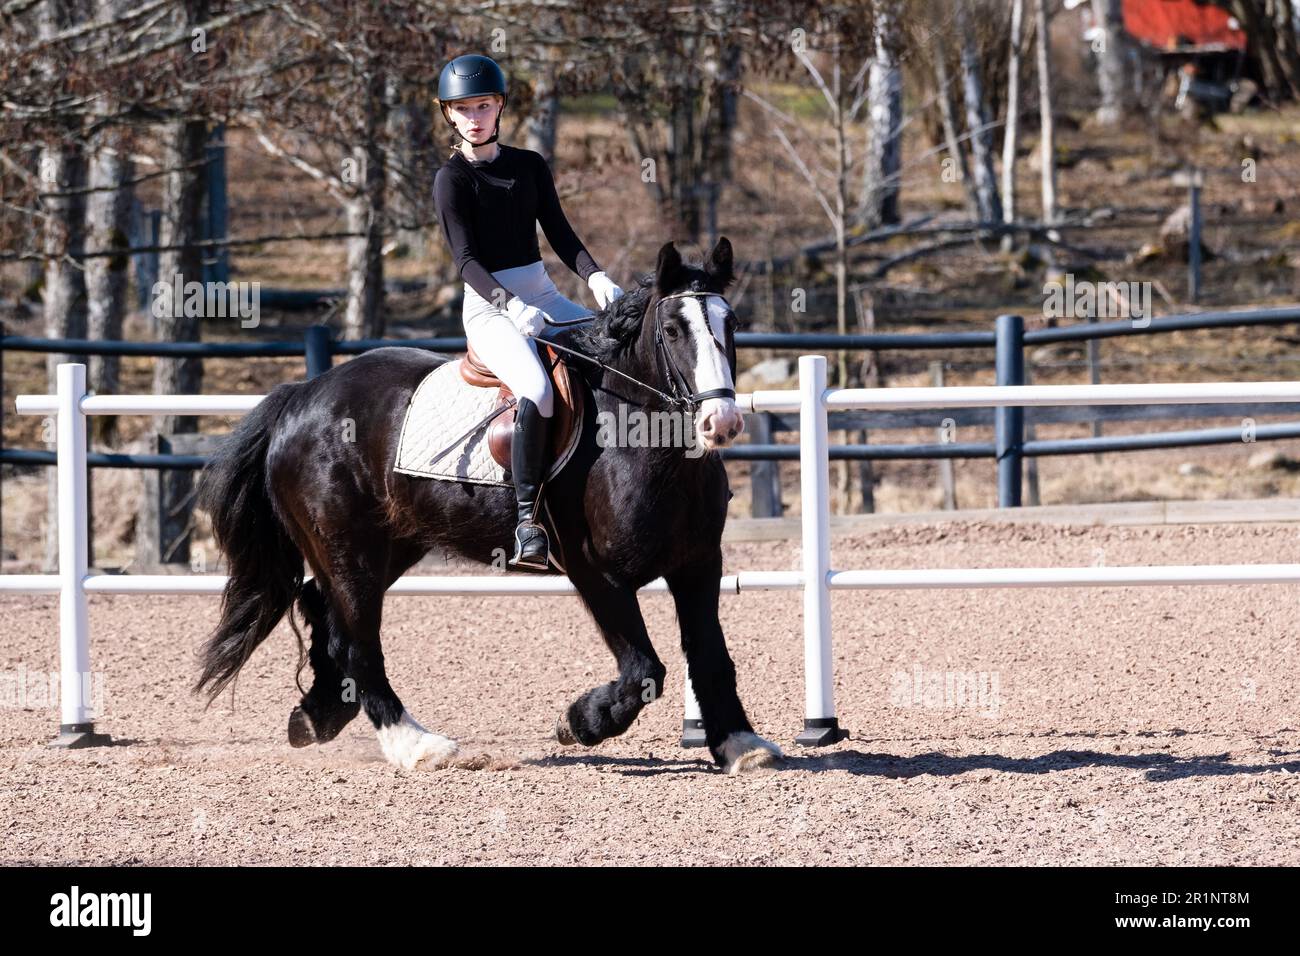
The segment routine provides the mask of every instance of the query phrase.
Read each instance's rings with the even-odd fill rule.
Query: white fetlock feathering
[[[751,732],[740,732],[729,735],[720,748],[724,760],[723,769],[730,776],[751,769],[772,764],[776,760],[784,756],[780,748],[775,744]]]
[[[458,743],[454,740],[428,731],[403,710],[400,722],[381,728],[377,732],[382,751],[389,762],[405,770],[413,770],[423,761],[428,768],[444,763],[458,751]]]

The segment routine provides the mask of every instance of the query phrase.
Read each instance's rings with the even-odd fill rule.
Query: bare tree
[[[1230,8],[1241,24],[1246,37],[1249,56],[1257,64],[1265,93],[1271,98],[1278,99],[1300,97],[1300,54],[1297,50],[1297,32],[1300,28],[1297,22],[1295,0],[1228,0]]]
[[[372,60],[363,72],[359,138],[352,151],[350,173],[352,189],[347,206],[347,228],[351,235],[347,243],[348,296],[344,316],[344,337],[351,340],[379,337],[385,332],[383,246],[386,194],[385,152],[379,139],[386,115],[385,89],[387,77],[377,60]]]
[[[1002,163],[1002,192],[1004,221],[1010,223],[1015,221],[1016,158],[1018,143],[1020,108],[1021,49],[1023,34],[1024,0],[1012,0],[1012,9],[1008,73],[1006,117],[1004,132]]]
[[[206,179],[208,122],[190,114],[188,99],[181,93],[173,105],[174,117],[163,124],[159,137],[161,162],[165,171],[161,215],[158,294],[150,301],[158,342],[184,342],[201,340],[201,310],[187,308],[185,283],[203,281],[203,262],[199,244],[203,233],[202,211]],[[188,564],[194,477],[188,470],[144,472],[144,486],[136,538],[136,562],[146,567],[162,563]],[[154,367],[153,393],[158,394],[196,394],[202,391],[203,362],[196,358],[158,358]],[[171,436],[197,433],[199,421],[193,416],[166,416],[156,419],[152,440],[157,451],[164,451]],[[173,11],[173,24],[178,31],[200,29],[208,14],[207,0],[181,0]],[[207,37],[196,35],[187,68],[201,71],[200,58],[206,56]]]
[[[1041,219],[1046,224],[1055,223],[1057,216],[1057,204],[1056,193],[1057,171],[1055,148],[1055,130],[1053,114],[1051,51],[1049,24],[1046,0],[1033,0],[1037,38],[1037,65],[1041,129],[1040,136],[1040,151],[1042,210]]]
[[[903,120],[903,74],[900,60],[902,41],[901,17],[903,12],[900,0],[875,0],[873,7],[873,28],[874,56],[869,71],[867,91],[868,95],[869,132],[863,174],[859,215],[864,225],[871,227],[898,223]]]
[[[84,271],[87,162],[78,127],[74,122],[59,122],[49,134],[51,138],[42,149],[38,168],[45,262],[43,305],[45,336],[52,338],[85,338],[87,323],[86,289]],[[47,44],[62,31],[73,27],[84,12],[75,0],[47,0],[37,11],[39,37]],[[53,468],[47,471],[47,506],[45,569],[57,569],[58,541],[57,508],[57,477]],[[55,391],[57,364],[76,360],[70,355],[52,354],[46,359],[49,391]],[[61,66],[53,55],[40,61],[47,81],[54,85]]]
[[[1133,88],[1130,51],[1131,44],[1123,22],[1123,0],[1092,0],[1094,20],[1099,31],[1099,43],[1093,44],[1097,54],[1098,79],[1102,102],[1096,113],[1096,120],[1103,125],[1117,125],[1128,115],[1133,105]]]
[[[771,128],[827,218],[835,235],[834,268],[836,287],[836,329],[840,335],[847,334],[849,182],[855,163],[851,148],[850,128],[869,99],[863,83],[871,64],[875,43],[874,34],[858,32],[870,22],[871,0],[860,0],[837,9],[818,25],[821,31],[806,41],[801,37],[791,44],[791,52],[807,74],[826,105],[827,122],[832,140],[828,151],[816,136],[797,128],[794,142],[785,130],[801,126],[799,121],[749,89],[744,94],[778,121]],[[838,491],[841,509],[846,511],[851,495],[851,471],[846,461],[838,465]],[[848,354],[841,349],[836,356],[835,382],[843,386],[849,384]],[[830,76],[825,76],[813,56],[822,58]],[[824,40],[825,49],[817,50],[811,44]],[[870,470],[863,470],[863,482],[870,482]],[[821,157],[829,151],[831,161],[823,164]],[[895,185],[896,180],[879,185]]]
[[[935,79],[937,87],[936,95],[940,113],[948,161],[952,166],[966,194],[968,207],[972,218],[978,219],[980,215],[979,200],[971,174],[966,152],[959,131],[953,93],[953,81],[948,68],[948,52],[942,31],[936,31],[933,38]]]
[[[970,135],[975,191],[981,222],[997,222],[1003,219],[994,163],[993,139],[978,57],[967,6],[968,0],[955,0],[955,21],[959,39],[960,59],[967,126]]]
[[[547,46],[540,51],[533,96],[532,107],[525,122],[525,147],[539,153],[550,163],[554,160],[559,112],[559,95],[557,79],[558,55],[556,48]]]
[[[675,237],[693,242],[716,234],[716,211],[721,191],[730,178],[731,160],[742,52],[737,36],[744,34],[762,38],[761,32],[740,30],[739,17],[756,15],[754,9],[720,3],[707,12],[695,7],[690,16],[649,18],[618,46],[613,72],[616,97],[635,157],[654,174],[642,177],[660,211],[660,219]]]
[[[100,111],[102,124],[94,136],[90,175],[91,192],[88,199],[90,247],[95,250],[119,249],[124,251],[114,256],[90,258],[85,265],[88,297],[88,334],[91,339],[118,340],[121,336],[127,302],[130,256],[125,250],[129,247],[129,219],[134,196],[133,180],[134,170],[124,129],[110,118],[118,104],[107,96]],[[117,356],[91,356],[88,367],[89,388],[101,394],[112,394],[118,391],[119,360]],[[98,439],[112,444],[116,437],[116,417],[98,416],[93,421]],[[126,0],[97,0],[99,20],[113,20]]]
[[[413,258],[423,258],[426,252],[425,231],[422,227],[427,211],[421,201],[422,194],[427,194],[436,172],[436,153],[432,135],[431,114],[424,90],[394,72],[387,76],[388,123],[387,138],[389,148],[385,164],[388,219],[396,231],[396,241]]]

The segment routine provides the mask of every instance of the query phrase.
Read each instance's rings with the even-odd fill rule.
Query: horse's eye
[[[676,340],[679,336],[679,330],[676,325],[668,324],[665,327],[665,334],[669,339]]]
[[[726,318],[725,323],[726,330],[733,333],[736,331],[738,324],[736,317],[734,313],[729,313]]]

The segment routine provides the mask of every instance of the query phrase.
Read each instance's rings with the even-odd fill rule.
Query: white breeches
[[[518,330],[505,312],[483,298],[466,283],[464,291],[463,322],[467,338],[479,358],[519,398],[527,398],[534,402],[543,418],[553,415],[553,389],[532,338]],[[592,315],[592,311],[562,296],[547,273],[542,260],[528,265],[501,270],[491,274],[501,285],[529,305],[536,307],[558,322],[565,322]]]

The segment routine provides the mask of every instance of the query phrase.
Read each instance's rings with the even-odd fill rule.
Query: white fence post
[[[83,747],[109,743],[108,736],[94,733],[91,706],[92,676],[89,657],[87,600],[84,586],[89,564],[87,522],[87,468],[86,419],[80,406],[85,394],[86,366],[78,363],[64,363],[57,366],[57,387],[58,407],[56,423],[57,483],[57,514],[59,551],[58,572],[60,587],[60,733],[52,745],[60,747]]]
[[[804,576],[804,617],[805,714],[804,729],[796,736],[796,743],[807,746],[830,745],[848,735],[839,728],[834,712],[831,626],[829,509],[830,505],[828,420],[825,396],[827,385],[827,365],[825,356],[806,355],[799,358],[800,421],[800,472],[802,523],[802,564]]]

